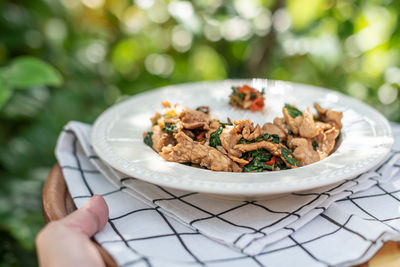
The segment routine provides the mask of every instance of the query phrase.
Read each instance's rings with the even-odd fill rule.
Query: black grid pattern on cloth
[[[329,263],[322,259],[307,247],[307,245],[335,234],[340,231],[346,231],[349,237],[361,239],[369,245],[359,258],[360,259],[369,252],[378,241],[382,238],[383,233],[374,239],[366,237],[364,233],[358,232],[348,227],[347,226],[353,217],[351,214],[344,223],[342,223],[329,216],[322,214],[319,216],[337,227],[335,230],[321,235],[306,241],[300,242],[296,240],[296,233],[292,233],[289,237],[293,244],[275,249],[264,251],[256,255],[250,255],[240,251],[241,255],[229,258],[224,257],[220,259],[207,260],[203,260],[191,250],[191,246],[184,241],[184,236],[201,235],[198,231],[194,232],[180,232],[175,230],[169,219],[160,210],[160,206],[142,209],[133,210],[121,215],[113,218],[109,218],[108,222],[116,235],[119,236],[120,240],[103,241],[101,244],[120,242],[125,244],[137,258],[122,264],[122,266],[133,266],[140,263],[144,263],[148,266],[152,266],[152,261],[151,256],[142,254],[129,244],[129,242],[140,241],[169,237],[175,238],[178,242],[193,259],[192,264],[199,265],[211,265],[215,263],[230,262],[246,259],[251,259],[256,266],[268,266],[268,261],[263,261],[264,257],[274,253],[291,249],[298,246],[304,253],[305,257],[309,257],[325,266],[331,266]],[[158,235],[150,235],[139,238],[125,238],[113,222],[135,213],[145,212],[143,211],[151,211],[159,215],[172,231],[173,233]],[[200,220],[206,220],[212,218],[217,218],[229,224],[239,227],[243,227],[255,232],[263,233],[262,230],[270,226],[268,225],[264,226],[258,229],[236,224],[220,217],[221,215],[248,205],[255,205],[263,208],[272,213],[277,212],[285,215],[285,218],[290,216],[301,217],[296,213],[299,209],[292,212],[280,211],[274,211],[253,201],[244,201],[242,204],[219,213],[215,214],[201,208],[185,200],[184,198],[197,193],[190,193],[179,196],[175,195],[163,187],[157,186],[163,191],[172,197],[167,198],[156,199],[152,202],[155,204],[160,201],[177,200],[202,211],[209,215],[208,217],[196,220],[191,223],[192,224]],[[77,153],[78,139],[74,132],[70,130],[63,131],[73,135],[72,141],[73,155],[76,160],[76,166],[62,166],[62,168],[76,170],[80,175],[90,195],[73,196],[74,200],[80,198],[89,198],[95,194],[92,190],[86,178],[85,173],[93,173],[94,170],[90,170],[82,169],[79,157]],[[380,196],[388,196],[400,202],[393,194],[399,192],[400,190],[388,191],[379,185],[377,185],[383,192],[373,195],[354,197],[349,196],[341,201],[349,201],[353,203],[360,198],[366,198]],[[309,205],[322,196],[330,197],[328,193],[347,183],[353,183],[358,184],[357,177],[355,178],[346,180],[342,183],[322,193],[296,194],[307,196],[313,195],[315,197],[304,205]],[[400,219],[400,217],[385,219],[382,220],[377,218],[364,208],[356,204],[354,205],[371,217],[370,220],[376,220],[386,225],[386,221]],[[122,191],[126,188],[123,184],[125,181],[136,178],[129,177],[125,177],[120,180],[121,184],[120,188],[111,190],[101,195],[106,196]],[[88,159],[99,159],[94,154]],[[316,207],[323,212],[327,209],[323,207]],[[398,233],[400,231],[392,226],[388,226]],[[392,154],[398,154],[400,151],[396,151]]]
[[[284,211],[275,211],[254,201],[246,201],[236,206],[215,214],[184,199],[186,197],[193,195],[198,193],[189,193],[178,196],[174,194],[169,190],[160,186],[156,185],[158,188],[170,196],[169,198],[162,198],[153,200],[154,203],[161,201],[178,200],[182,203],[209,215],[209,216],[192,220],[189,224],[192,226],[196,223],[214,218],[235,227],[246,229],[252,232],[241,234],[234,242],[235,245],[240,239],[249,234],[260,233],[262,236],[255,238],[241,249],[242,252],[255,242],[267,235],[263,230],[273,226],[293,216],[300,219],[300,215],[297,212],[316,201],[320,198],[324,196],[327,198],[331,197],[330,192],[348,184],[358,185],[359,184],[358,180],[362,174],[354,178],[344,180],[341,184],[336,185],[324,192],[318,193],[293,193],[293,195],[306,197],[313,196],[312,199],[292,212]],[[268,224],[258,228],[237,224],[220,216],[249,205],[254,205],[272,213],[284,214],[284,216]],[[132,177],[124,177],[121,183],[122,183],[130,179],[137,179]],[[314,209],[321,209],[321,213],[326,209],[323,207],[317,207]],[[294,229],[287,227],[283,228],[294,232]],[[350,195],[353,192],[349,192]]]
[[[390,221],[400,220],[400,217],[396,216],[396,217],[387,218],[383,219],[378,218],[374,213],[377,211],[372,209],[375,207],[364,207],[359,203],[356,201],[359,199],[364,199],[368,198],[368,199],[385,196],[386,197],[393,199],[399,203],[400,206],[400,199],[397,197],[392,194],[394,194],[400,192],[400,190],[396,189],[397,190],[389,191],[385,190],[378,182],[376,185],[383,193],[379,193],[375,194],[358,196],[351,197],[347,197],[338,201],[339,202],[349,201],[353,204],[355,208],[359,209],[362,213],[368,216],[369,216],[369,218],[365,218],[366,220],[377,221],[381,223],[394,231],[398,233],[400,233],[400,229],[397,228],[387,223]]]
[[[66,131],[64,132],[69,133],[73,135],[72,144],[72,154],[74,157],[76,161],[77,166],[75,167],[80,173],[82,179],[90,194],[90,197],[94,195],[94,194],[86,178],[85,173],[85,172],[89,172],[86,170],[82,170],[81,165],[79,157],[77,153],[77,146],[79,145],[78,141],[78,137],[76,135],[73,131]],[[150,262],[146,256],[142,255],[129,245],[129,244],[121,234],[115,226],[112,220],[108,219],[108,222],[113,230],[114,230],[115,234],[119,236],[125,245],[136,255],[140,256],[139,259],[135,259],[136,263],[143,262],[145,262],[147,266],[151,266]],[[62,166],[63,170],[66,166]]]
[[[141,212],[147,210],[151,210],[155,211],[162,217],[165,222],[171,229],[175,233],[170,236],[175,236],[180,242],[182,246],[193,258],[197,264],[201,265],[205,265],[188,247],[181,237],[181,235],[194,234],[199,234],[198,232],[192,233],[179,233],[174,229],[172,225],[163,213],[159,211],[159,207],[154,208],[150,208],[131,211],[129,212],[114,218],[109,218],[108,222],[116,235],[120,237],[120,242],[122,242],[136,255],[141,256],[137,259],[121,264],[121,266],[131,266],[140,263],[145,262],[147,266],[152,266],[148,256],[143,255],[130,246],[128,242],[141,240],[158,238],[164,235],[153,236],[149,236],[144,238],[138,239],[127,239],[123,236],[115,225],[113,220],[117,220],[134,213]],[[78,139],[73,131],[64,131],[73,135],[72,143],[73,151],[72,153],[76,161],[77,167],[67,166],[69,170],[70,169],[79,171],[82,179],[84,183],[90,194],[91,195],[79,196],[73,196],[73,199],[82,198],[91,198],[94,194],[86,178],[85,173],[89,172],[93,174],[93,170],[82,170],[79,157],[77,154]],[[119,192],[126,188],[125,186],[121,186],[119,189],[110,191],[106,193],[101,194],[102,196],[106,196],[114,193]],[[257,260],[255,256],[246,255],[242,258],[250,258],[254,260],[259,266],[265,266]],[[121,181],[129,179],[136,179],[131,177],[126,177],[121,179]],[[223,259],[229,261],[237,259],[236,257],[231,259]],[[93,156],[88,159],[97,159],[98,157]],[[174,198],[179,199],[179,197],[174,196]],[[191,193],[184,196],[195,194]],[[65,165],[60,167],[64,169]],[[154,200],[155,203],[158,200]],[[114,239],[112,242],[116,242]]]
[[[284,217],[259,229],[259,231],[263,230],[276,224],[292,215],[300,217],[301,216],[295,213],[299,211],[302,209],[306,206],[311,204],[317,200],[322,196],[331,197],[330,191],[331,192],[349,183],[353,183],[357,186],[359,184],[358,180],[361,176],[363,174],[361,174],[356,177],[351,179],[347,179],[345,180],[341,183],[335,186],[324,192],[318,193],[292,193],[293,195],[300,196],[316,196],[304,205],[298,208],[294,211],[290,213],[289,213]],[[242,251],[258,240],[263,237],[260,237],[256,238],[241,249]],[[321,213],[327,209],[324,207],[316,207],[313,209],[321,209]],[[284,227],[284,229],[290,230],[295,233],[295,230],[291,228],[287,227]],[[246,234],[241,234],[243,235],[239,236],[237,240],[235,240],[235,243],[241,238]],[[267,207],[262,206],[265,208]]]

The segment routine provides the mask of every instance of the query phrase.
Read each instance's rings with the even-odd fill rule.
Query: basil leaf
[[[173,124],[167,124],[161,129],[167,132],[168,133],[174,133],[176,129],[176,126]]]
[[[146,136],[144,138],[144,143],[149,146],[152,147],[153,145],[152,137],[153,133],[152,131],[148,132],[147,132]]]
[[[226,125],[229,125],[229,123],[224,123],[218,120],[218,124],[219,122],[224,129]]]
[[[277,144],[279,144],[280,140],[278,135],[274,134],[271,135],[272,138],[270,142]]]
[[[277,164],[277,166],[276,167],[280,169],[278,170],[284,170],[289,169],[284,162]]]
[[[318,143],[315,141],[313,141],[312,144],[314,150],[317,151],[317,147],[319,147]]]
[[[261,157],[266,157],[266,161],[269,161],[271,158],[272,157],[270,153],[267,151],[263,149],[259,149],[257,150],[249,151],[244,153],[242,157],[243,158],[254,157],[252,158]]]
[[[243,138],[241,138],[238,143],[238,144],[242,144],[247,143],[245,144],[250,144],[256,142],[253,140],[246,140]]]
[[[291,165],[299,166],[296,159],[293,156],[289,150],[282,146],[281,148],[281,152],[285,160]]]
[[[266,140],[271,136],[267,133],[263,135],[258,137],[258,138],[251,140],[252,143],[257,142],[264,141],[262,140]]]
[[[249,144],[262,141],[268,141],[277,144],[279,144],[280,140],[278,135],[274,134],[270,135],[267,133],[263,135],[258,137],[258,138],[251,140],[246,140],[242,138],[240,139],[238,143],[241,144],[245,143],[248,144]]]
[[[255,93],[250,93],[250,99],[253,100],[257,98],[259,96]]]
[[[236,95],[242,100],[244,100],[246,96],[244,93],[240,93],[238,87],[232,87],[232,95]]]
[[[273,167],[269,165],[263,164],[265,163],[260,163],[254,160],[248,164],[244,166],[243,165],[242,171],[245,172],[250,172],[254,171],[261,172],[265,170],[273,171]]]
[[[209,114],[209,107],[207,106],[200,106],[196,108],[196,111],[200,111],[206,114]]]
[[[273,170],[273,166],[265,164],[265,162],[267,162],[271,160],[272,156],[268,151],[261,149],[262,150],[257,150],[246,152],[244,155],[245,158],[252,157],[254,157],[253,158],[250,163],[246,164],[248,165],[243,166],[242,171],[245,172],[249,172],[254,171],[261,172],[265,170],[271,171]]]
[[[289,115],[293,118],[298,117],[296,116],[301,116],[302,114],[302,112],[293,106],[288,104],[284,104],[286,105],[284,106],[288,111]]]
[[[210,134],[210,142],[209,140],[210,146],[215,147],[222,144],[221,143],[221,142],[219,137],[222,132],[223,128],[222,126],[220,127],[219,128],[219,129],[214,132]]]

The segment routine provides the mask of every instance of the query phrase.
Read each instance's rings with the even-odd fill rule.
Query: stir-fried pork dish
[[[195,110],[176,105],[172,105],[168,102],[162,102],[164,109],[162,114],[158,112],[151,118],[152,130],[143,134],[144,142],[151,147],[165,160],[209,169],[215,171],[240,172],[251,172],[276,171],[300,167],[316,162],[325,158],[333,151],[336,141],[342,127],[341,120],[343,116],[341,112],[323,108],[315,102],[314,106],[317,112],[315,117],[308,107],[302,112],[293,105],[286,104],[282,109],[283,117],[278,117],[262,126],[247,120],[222,122],[211,117],[208,106],[199,107]]]
[[[241,109],[247,109],[254,112],[254,111],[258,111],[263,109],[264,105],[264,90],[261,91],[261,92],[247,85],[243,85],[243,86],[236,87],[232,87],[232,92],[230,96],[230,104],[235,107]]]

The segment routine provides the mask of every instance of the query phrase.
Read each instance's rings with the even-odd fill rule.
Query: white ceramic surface
[[[261,79],[231,80],[173,85],[154,90],[134,96],[108,109],[96,120],[92,132],[92,144],[97,154],[107,163],[116,169],[128,175],[153,183],[177,189],[230,196],[247,197],[258,197],[306,190],[330,184],[354,177],[377,165],[387,156],[394,141],[390,125],[382,115],[366,104],[337,92],[313,86]],[[341,143],[337,150],[327,158],[316,163],[299,168],[275,172],[245,173],[216,172],[165,161],[149,147],[143,143],[142,133],[151,129],[150,117],[161,108],[161,102],[166,100],[192,108],[203,105],[210,106],[211,114],[223,121],[229,116],[232,120],[248,119],[261,124],[272,121],[274,117],[281,116],[281,109],[284,103],[292,103],[303,109],[308,106],[312,107],[313,102],[319,102],[322,107],[335,109],[344,112]],[[265,88],[266,105],[263,111],[255,113],[233,109],[228,103],[232,85],[242,85],[248,84],[258,89]]]

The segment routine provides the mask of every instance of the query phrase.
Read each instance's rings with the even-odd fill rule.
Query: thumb
[[[108,207],[103,197],[99,195],[94,195],[90,200],[81,207],[69,215],[62,219],[58,221],[60,223],[70,228],[72,228],[83,233],[87,236],[90,237],[103,228],[107,222],[109,212]]]
[[[64,218],[50,223],[41,230],[37,236],[36,241],[39,262],[41,266],[105,266],[97,249],[94,247],[89,238],[104,227],[108,218],[108,208],[104,199],[100,195],[95,195],[86,203],[80,208]]]

